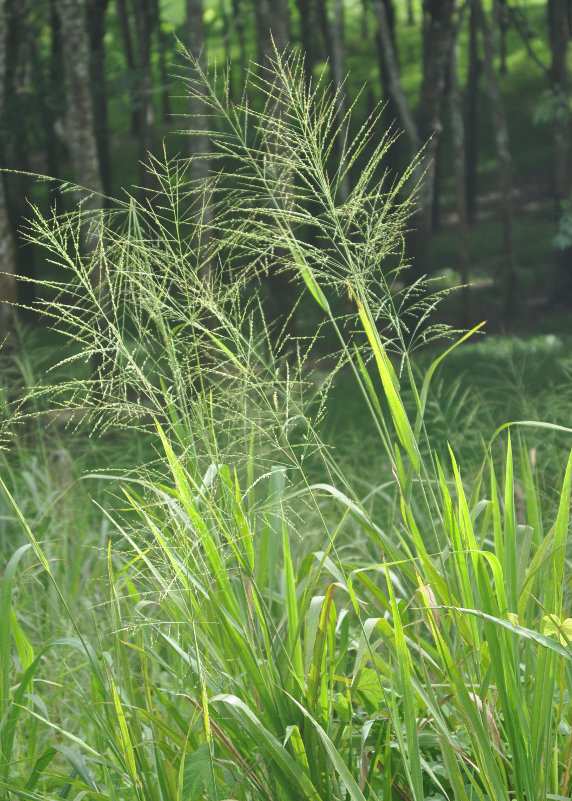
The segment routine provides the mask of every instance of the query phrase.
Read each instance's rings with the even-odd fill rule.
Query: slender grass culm
[[[116,204],[97,228],[98,244],[89,257],[105,263],[105,307],[89,282],[91,265],[78,250],[82,210],[30,221],[29,238],[44,248],[54,276],[46,281],[42,312],[70,342],[70,351],[56,366],[57,380],[30,389],[10,411],[11,425],[20,427],[47,406],[93,432],[124,428],[148,443],[153,459],[120,478],[121,496],[100,511],[113,531],[102,559],[108,570],[107,603],[94,610],[94,629],[77,627],[66,637],[42,642],[18,588],[31,553],[34,571],[56,587],[53,604],[74,617],[42,547],[3,480],[3,506],[18,518],[29,541],[10,555],[0,585],[0,788],[10,799],[108,799],[112,801],[276,800],[537,801],[569,799],[572,788],[570,565],[567,553],[572,462],[564,466],[554,509],[539,494],[525,441],[501,432],[484,452],[481,469],[464,472],[445,442],[435,442],[424,419],[432,378],[447,350],[418,381],[410,353],[447,332],[428,319],[436,300],[422,283],[399,289],[403,234],[411,213],[412,171],[392,182],[384,170],[389,138],[380,137],[376,114],[350,139],[340,160],[336,96],[321,81],[308,93],[299,58],[277,54],[272,72],[249,72],[242,101],[231,103],[225,75],[206,76],[193,61],[187,90],[204,101],[210,114],[211,172],[201,185],[189,181],[189,159],[164,156],[153,161],[153,195]],[[330,386],[340,369],[352,373],[387,468],[378,478],[380,501],[372,505],[360,497],[359,480],[319,435]],[[283,270],[300,290],[300,306],[313,328],[294,338],[290,320],[273,326],[264,314],[268,275]],[[328,343],[336,356],[327,375],[319,358]],[[104,367],[95,378],[83,366],[95,356]],[[338,188],[349,175],[352,189],[341,203]]]

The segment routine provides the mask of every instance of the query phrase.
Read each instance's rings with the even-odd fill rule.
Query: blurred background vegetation
[[[0,255],[3,277],[0,283],[0,321],[5,334],[14,316],[7,303],[19,299],[21,319],[41,327],[42,318],[31,310],[38,288],[27,280],[50,275],[41,253],[27,245],[21,230],[33,202],[45,213],[50,204],[61,212],[74,198],[63,196],[58,183],[37,181],[31,172],[71,181],[109,197],[122,197],[123,187],[152,199],[154,189],[148,154],[199,154],[209,143],[183,135],[205,113],[187,99],[182,78],[188,70],[181,52],[186,47],[222,79],[227,64],[230,97],[239,98],[246,69],[261,70],[275,48],[299,48],[305,53],[307,86],[324,76],[339,90],[340,138],[351,139],[381,102],[385,111],[375,123],[379,138],[390,130],[398,137],[384,164],[390,178],[399,175],[420,147],[425,146],[425,177],[405,249],[411,265],[404,281],[426,274],[437,277],[444,287],[470,283],[470,290],[455,292],[443,311],[448,320],[466,325],[488,318],[490,330],[566,332],[572,300],[570,122],[568,55],[571,10],[568,0],[493,0],[478,2],[395,0],[93,0],[3,0],[0,15],[0,155],[5,172],[0,193]],[[279,275],[268,286],[274,316],[292,298]],[[342,195],[350,190],[358,164],[339,188]],[[349,129],[342,122],[350,105],[354,108]],[[299,313],[293,328],[304,332],[305,322]]]

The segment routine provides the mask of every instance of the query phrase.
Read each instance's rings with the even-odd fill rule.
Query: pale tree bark
[[[380,75],[382,87],[383,109],[381,120],[384,130],[396,135],[401,127],[411,139],[410,133],[406,128],[407,122],[403,120],[408,111],[407,102],[400,86],[399,59],[395,29],[396,15],[393,0],[379,0],[380,8],[374,7],[377,20],[376,41]],[[411,141],[404,143],[402,138],[397,137],[393,145],[387,153],[387,168],[392,176],[398,176],[404,165],[419,148],[419,143]],[[415,130],[415,122],[411,113],[410,127]],[[407,149],[407,156],[401,151]]]
[[[46,154],[48,174],[54,178],[61,174],[60,167],[62,144],[56,132],[56,123],[64,114],[64,97],[65,93],[62,89],[61,77],[64,71],[62,42],[60,22],[56,7],[56,0],[50,0],[50,24],[51,30],[49,60],[48,81],[45,106],[48,113],[46,121],[46,135],[47,139],[46,148]],[[50,183],[50,203],[55,208],[60,195],[59,183],[55,180]]]
[[[94,122],[90,84],[90,70],[88,45],[85,24],[79,0],[57,0],[57,8],[60,18],[67,96],[66,135],[76,182],[88,190],[93,190],[86,202],[89,208],[98,209],[102,208],[102,182],[94,126]]]
[[[13,325],[14,313],[12,304],[17,301],[15,272],[16,274],[16,258],[14,242],[7,206],[3,175],[0,173],[0,344],[2,343]],[[7,36],[7,23],[4,0],[0,0],[0,119],[4,112],[5,88],[7,62],[6,58]]]
[[[231,62],[231,18],[227,4],[227,0],[218,0],[218,14],[222,23],[222,43],[224,54],[224,65],[227,69]],[[229,73],[229,90],[231,99],[235,97],[232,78],[232,73]]]
[[[547,8],[549,33],[551,48],[551,63],[549,73],[550,87],[556,102],[556,112],[553,124],[554,138],[554,192],[558,218],[562,214],[564,202],[570,200],[572,187],[572,130],[569,107],[570,84],[568,62],[568,52],[571,33],[572,0],[548,0]],[[572,246],[558,248],[556,255],[556,269],[552,300],[562,305],[572,305]]]
[[[571,0],[549,0],[547,8],[551,51],[551,63],[549,73],[550,86],[553,93],[561,98],[563,106],[568,98],[570,87],[568,67],[568,48],[571,34],[570,27],[570,16],[572,8]],[[571,184],[570,170],[572,166],[571,153],[571,127],[569,114],[561,113],[555,115],[554,126],[554,187],[556,199],[559,203],[569,196]]]
[[[384,92],[390,97],[396,112],[399,124],[405,134],[408,144],[410,157],[414,157],[418,152],[421,145],[414,116],[407,99],[402,85],[396,49],[392,31],[391,21],[385,4],[383,0],[374,0],[374,8],[378,25],[377,37],[380,46],[379,51],[382,70],[382,79],[384,83]]]
[[[508,124],[503,100],[498,83],[494,65],[496,50],[494,31],[488,22],[484,12],[481,0],[471,0],[473,1],[482,35],[484,55],[484,69],[498,163],[499,167],[504,247],[504,313],[509,320],[517,313],[517,266],[514,239],[514,222],[512,165]]]
[[[56,7],[60,18],[67,94],[66,133],[75,181],[82,188],[78,192],[78,198],[87,217],[81,229],[81,247],[85,258],[92,260],[90,277],[98,309],[99,318],[96,322],[105,339],[107,314],[109,309],[109,290],[104,264],[101,260],[92,258],[99,241],[104,201],[103,190],[94,123],[90,82],[90,68],[88,42],[84,19],[79,0],[56,0]],[[94,378],[100,379],[107,372],[108,364],[100,351],[93,359],[92,370]]]

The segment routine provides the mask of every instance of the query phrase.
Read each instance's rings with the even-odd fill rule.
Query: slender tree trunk
[[[569,15],[572,4],[569,0],[548,0],[548,16],[551,51],[552,56],[549,76],[552,92],[561,97],[563,105],[570,91],[568,68],[568,47],[570,39],[570,28]],[[567,199],[570,192],[571,182],[570,170],[572,166],[571,159],[571,130],[569,113],[555,114],[554,127],[554,144],[555,148],[554,167],[554,192],[558,204]]]
[[[93,257],[99,241],[103,203],[103,188],[94,125],[91,90],[88,41],[79,0],[56,0],[56,6],[60,18],[67,94],[66,136],[69,147],[74,175],[76,183],[84,188],[79,193],[83,211],[90,214],[90,219],[83,222],[81,233],[81,245],[85,258],[92,261],[90,277],[100,318],[96,322],[103,337],[107,335],[107,316],[110,308],[108,283],[104,262]],[[93,359],[92,370],[94,378],[100,379],[107,373],[108,365],[101,352]]]
[[[571,34],[571,15],[572,3],[568,0],[549,0],[547,8],[548,14],[548,23],[552,56],[549,77],[551,89],[554,96],[560,100],[560,106],[553,122],[554,140],[554,193],[556,204],[556,212],[559,218],[563,211],[563,204],[570,199],[572,184],[572,147],[571,143],[572,129],[568,104],[570,86],[568,66],[568,50]],[[556,249],[556,268],[552,301],[562,305],[572,306],[572,246]]]
[[[442,169],[442,140],[439,136],[435,153],[435,170],[433,192],[433,197],[431,209],[431,234],[439,232],[441,227],[441,195],[442,177],[441,173]]]
[[[413,6],[413,0],[406,0],[407,12],[407,24],[410,26],[414,26],[415,22]]]
[[[476,218],[478,185],[477,181],[478,153],[478,101],[479,85],[482,68],[482,62],[479,56],[478,39],[478,20],[476,8],[471,4],[469,20],[469,63],[466,90],[467,118],[466,133],[466,186],[467,198],[466,203],[468,223],[472,225]]]
[[[496,49],[494,35],[484,13],[481,0],[473,0],[477,13],[483,40],[485,77],[490,106],[500,177],[504,248],[504,311],[507,319],[513,318],[517,311],[517,268],[514,241],[514,223],[512,171],[509,132],[503,100],[500,91],[494,67]]]
[[[469,285],[470,277],[470,262],[468,244],[468,227],[466,197],[466,182],[465,129],[464,125],[462,99],[458,79],[458,40],[459,26],[457,32],[456,41],[451,56],[449,82],[449,101],[453,150],[453,162],[455,182],[455,202],[458,218],[457,226],[459,255],[459,261],[462,289],[462,325],[468,325],[471,318],[471,297]]]
[[[15,277],[16,269],[16,259],[14,241],[9,217],[4,184],[4,176],[0,173],[0,344],[2,344],[12,326],[14,318],[14,312],[12,304],[17,301],[16,281]],[[8,25],[4,3],[0,1],[0,118],[4,113],[5,88],[6,84]]]
[[[48,77],[48,83],[45,106],[46,110],[46,149],[47,171],[49,175],[55,177],[61,174],[59,164],[60,164],[61,144],[56,133],[56,123],[63,117],[65,104],[65,94],[62,90],[62,84],[61,77],[64,73],[63,52],[60,20],[57,12],[55,0],[50,0],[50,22],[51,32]],[[59,183],[54,180],[50,185],[50,203],[54,208],[60,195]]]
[[[133,0],[133,5],[137,38],[137,135],[139,150],[141,185],[145,188],[149,186],[150,180],[148,168],[148,155],[152,145],[152,136],[155,120],[154,113],[151,62],[151,44],[154,18],[151,0]]]
[[[395,32],[395,8],[392,0],[378,0],[383,8],[377,9],[374,4],[377,20],[376,41],[384,107],[381,121],[384,129],[396,134],[400,128],[405,128],[403,116],[407,102],[403,94],[400,106],[395,95],[395,91],[401,92],[399,73],[399,57]],[[410,140],[406,158],[402,153],[403,145],[401,138],[397,140],[388,152],[387,169],[395,176],[399,175],[403,167],[417,151],[418,147],[414,147]],[[410,124],[415,125],[413,117]]]
[[[240,77],[245,74],[247,66],[246,44],[245,35],[245,29],[243,7],[243,0],[232,0],[233,25],[237,33],[237,37],[239,46],[239,59]]]
[[[131,34],[131,26],[129,18],[129,12],[126,0],[115,0],[116,4],[118,28],[122,42],[128,77],[129,85],[130,106],[131,116],[130,127],[132,136],[136,137],[138,132],[139,117],[138,112],[138,101],[136,89],[136,74],[137,72],[135,60],[134,47]]]
[[[317,11],[317,5],[316,0],[296,0],[296,4],[300,18],[301,40],[302,48],[304,55],[304,75],[306,87],[309,91],[312,83],[313,71],[318,58],[317,49],[317,38],[316,33],[318,28]]]
[[[165,124],[171,120],[171,112],[169,86],[169,80],[167,64],[167,51],[169,46],[168,39],[162,27],[161,14],[161,9],[159,0],[151,0],[151,11],[153,18],[153,26],[157,34],[157,41],[159,60],[161,111],[162,120]]]
[[[268,63],[275,58],[275,48],[280,54],[284,53],[288,45],[289,21],[286,0],[255,0],[258,60],[261,76],[271,83],[274,79]],[[291,342],[296,334],[295,321],[291,313],[295,302],[294,290],[288,273],[274,266],[269,270],[268,301],[266,305],[266,315],[273,330]],[[284,196],[291,194],[291,176],[284,175]],[[282,114],[281,104],[278,98],[274,101],[274,113],[277,117]],[[276,254],[276,262],[280,263],[284,254]],[[276,142],[276,149],[281,146]]]
[[[89,196],[87,202],[89,208],[100,209],[102,204],[100,195],[102,191],[101,174],[94,128],[94,122],[90,84],[89,52],[83,17],[79,0],[57,0],[57,7],[61,24],[65,74],[67,89],[67,109],[66,130],[74,173],[76,181],[88,190],[92,190],[98,194]]]
[[[8,25],[7,64],[5,83],[6,113],[10,102],[17,104],[16,109],[25,115],[19,118],[19,126],[7,125],[5,148],[3,152],[4,163],[16,172],[3,176],[4,189],[10,214],[15,251],[16,273],[28,279],[17,283],[18,303],[29,309],[33,306],[35,295],[34,278],[37,255],[26,247],[19,230],[22,222],[29,214],[28,202],[32,181],[28,173],[34,169],[30,164],[30,146],[29,133],[32,129],[28,119],[26,109],[19,106],[19,99],[30,95],[34,87],[39,96],[37,109],[45,131],[55,140],[54,130],[55,114],[63,107],[55,102],[53,107],[49,105],[50,94],[45,82],[44,62],[38,48],[38,40],[28,0],[6,0],[5,5]],[[58,80],[61,85],[61,72]]]
[[[258,57],[260,67],[267,68],[268,59],[274,59],[274,49],[273,42],[278,52],[282,53],[288,45],[289,37],[289,28],[288,9],[286,0],[254,0]]]
[[[360,33],[363,41],[365,42],[369,37],[368,13],[369,9],[369,4],[368,0],[362,0],[361,5]]]
[[[506,42],[508,30],[508,24],[509,20],[508,16],[509,10],[507,4],[507,0],[493,0],[493,5],[494,25],[498,31],[499,51],[499,69],[501,74],[504,75],[507,73],[507,46]]]
[[[226,67],[231,63],[231,20],[227,8],[227,0],[218,0],[218,15],[222,23],[222,45],[224,53],[224,63]],[[229,89],[230,91],[231,97],[234,97],[234,93],[232,85],[232,74],[229,75],[230,85]]]
[[[432,226],[432,215],[436,170],[436,157],[438,141],[441,130],[441,110],[444,92],[446,73],[453,43],[455,0],[425,0],[424,5],[425,14],[423,40],[423,79],[416,119],[412,114],[402,86],[386,3],[381,0],[373,0],[378,23],[378,34],[380,45],[380,57],[386,84],[398,114],[400,124],[406,135],[412,159],[424,145],[423,156],[418,162],[416,176],[418,180],[417,199],[417,211],[414,222],[415,230],[411,232],[408,244],[409,255],[413,257],[413,274],[418,277],[428,270],[428,249]]]
[[[344,85],[346,74],[344,63],[343,16],[343,9],[341,0],[332,0],[333,10],[329,12],[327,0],[318,0],[323,33],[329,60],[332,88],[336,95],[338,133],[336,139],[336,147],[339,163],[342,171],[344,167],[344,155],[348,133],[347,121],[345,120],[347,112],[347,98]],[[338,200],[343,203],[347,198],[351,189],[349,176],[346,172],[342,177],[338,189]]]
[[[110,0],[87,0],[86,6],[87,16],[87,27],[90,51],[90,66],[94,123],[94,130],[97,146],[102,181],[105,193],[109,195],[111,191],[111,175],[107,97],[104,38],[105,34],[105,17]]]
[[[409,148],[410,156],[414,157],[420,149],[420,141],[415,120],[406,97],[401,80],[397,55],[392,31],[391,22],[385,3],[381,0],[374,0],[374,8],[378,25],[378,34],[380,61],[385,93],[390,96],[395,109],[399,125],[405,133]]]
[[[424,144],[423,159],[424,178],[419,187],[417,200],[418,210],[415,220],[415,229],[410,236],[409,251],[414,261],[413,266],[415,275],[420,276],[428,271],[428,251],[432,230],[432,212],[436,177],[438,144],[442,129],[441,114],[447,73],[449,66],[455,28],[455,0],[424,0],[425,23],[423,42],[423,78],[417,115],[417,132],[420,142]]]
[[[214,277],[214,264],[209,253],[209,246],[212,239],[212,206],[210,197],[208,152],[210,152],[210,141],[208,135],[208,111],[204,102],[190,94],[189,111],[194,132],[190,141],[190,177],[193,184],[202,196],[202,208],[195,218],[197,229],[195,240],[197,269],[204,281],[211,282]],[[206,61],[203,16],[203,0],[187,0],[187,32],[189,52],[198,63],[201,70],[206,72],[207,66]]]

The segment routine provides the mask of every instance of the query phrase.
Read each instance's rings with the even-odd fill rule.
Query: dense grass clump
[[[188,88],[208,105],[212,121],[209,176],[195,181],[192,160],[164,158],[155,162],[156,192],[143,205],[131,199],[101,216],[85,211],[31,222],[30,237],[43,245],[62,275],[43,311],[72,343],[55,383],[31,386],[5,417],[13,431],[22,431],[47,410],[96,433],[125,430],[155,455],[142,467],[90,476],[94,486],[112,478],[115,498],[101,499],[96,513],[106,524],[95,541],[92,619],[78,608],[64,565],[58,563],[48,525],[41,533],[22,512],[9,477],[2,481],[4,517],[17,518],[28,540],[6,561],[0,591],[0,788],[9,798],[52,799],[59,797],[151,801],[207,799],[442,799],[496,801],[568,798],[572,787],[570,568],[567,550],[572,461],[559,465],[555,498],[538,489],[535,461],[522,441],[492,427],[476,461],[458,464],[439,416],[439,397],[453,409],[463,390],[444,390],[434,375],[455,344],[420,371],[411,352],[447,332],[427,320],[436,300],[421,283],[402,290],[397,283],[403,234],[415,200],[405,201],[414,171],[389,186],[383,169],[388,140],[376,145],[377,117],[373,116],[335,164],[331,152],[338,133],[337,100],[325,86],[306,93],[299,62],[277,56],[273,70],[247,76],[268,98],[263,111],[229,101],[224,78],[219,92],[195,63]],[[364,478],[319,434],[330,387],[341,370],[354,381],[378,453],[379,475]],[[295,337],[290,319],[267,321],[264,298],[268,273],[285,275],[314,308],[316,323],[311,336]],[[62,621],[43,639],[37,589],[49,597],[48,613]],[[354,186],[346,201],[338,202],[338,188],[348,170]],[[89,259],[79,252],[88,225],[93,246]],[[337,352],[323,361],[324,342],[336,341]],[[70,507],[64,543],[76,519]]]

